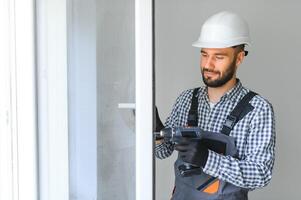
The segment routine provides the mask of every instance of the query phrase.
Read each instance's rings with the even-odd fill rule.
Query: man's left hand
[[[197,167],[204,167],[206,164],[208,156],[208,149],[202,140],[203,139],[195,138],[190,138],[182,137],[177,140],[175,146],[175,150],[179,151],[179,154],[183,161]]]

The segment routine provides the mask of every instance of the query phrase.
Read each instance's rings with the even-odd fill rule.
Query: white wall
[[[276,160],[272,182],[266,188],[249,193],[251,200],[269,199],[278,200],[287,198],[292,199],[297,199],[301,196],[298,191],[301,163],[298,157],[301,152],[299,142],[301,138],[298,127],[301,109],[298,105],[301,94],[299,79],[301,58],[298,54],[301,44],[300,1],[295,0],[281,1],[270,0],[240,1],[230,0],[226,1],[210,0],[188,0],[184,1],[176,0],[167,0],[163,1],[156,1],[156,103],[163,120],[167,117],[176,98],[182,90],[195,87],[203,84],[201,78],[199,68],[199,51],[190,45],[197,39],[202,23],[211,15],[222,10],[228,10],[233,11],[243,16],[249,22],[253,43],[248,55],[239,70],[238,75],[244,85],[270,100],[274,106],[276,117],[277,145],[276,150]],[[162,161],[157,159],[156,194],[157,200],[169,199],[173,188],[173,163],[175,156]]]

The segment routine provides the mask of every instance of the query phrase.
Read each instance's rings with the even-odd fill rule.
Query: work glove
[[[208,149],[207,147],[202,140],[202,139],[197,138],[193,138],[181,137],[176,141],[174,149],[175,148],[179,153],[179,155],[183,161],[196,167],[204,167],[206,164],[208,157]]]

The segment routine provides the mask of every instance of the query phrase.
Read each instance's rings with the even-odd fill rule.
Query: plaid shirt
[[[235,140],[238,153],[238,158],[221,155],[210,150],[209,151],[207,162],[203,170],[207,174],[240,187],[251,189],[266,186],[271,179],[275,156],[275,124],[273,108],[271,104],[261,96],[257,95],[249,102],[255,108],[236,124],[230,134]],[[227,117],[236,105],[249,90],[243,87],[239,79],[237,83],[232,89],[222,96],[219,102],[210,110],[209,99],[207,93],[207,87],[203,87],[199,89],[198,104],[198,114],[199,112],[198,126],[205,130],[215,132],[220,132]],[[170,115],[165,124],[166,127],[178,127],[186,125],[188,114],[190,107],[193,89],[185,91],[178,97]],[[165,142],[156,146],[156,157],[162,159],[171,155],[174,149],[174,145],[170,142]]]

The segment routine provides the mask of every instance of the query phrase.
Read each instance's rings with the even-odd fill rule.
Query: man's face
[[[201,51],[201,61],[200,65],[203,79],[204,83],[209,87],[220,87],[222,86],[232,79],[236,78],[236,76],[235,76],[238,63],[241,62],[237,58],[238,54],[235,48],[230,47],[228,48],[203,48]]]

